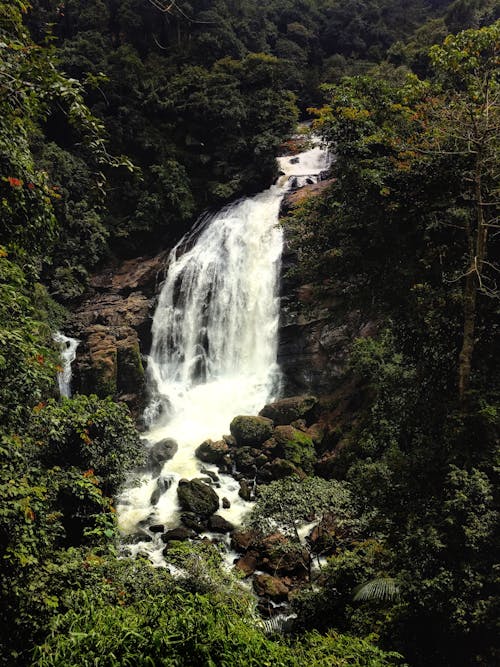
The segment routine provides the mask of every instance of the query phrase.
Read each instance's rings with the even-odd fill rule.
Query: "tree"
[[[437,151],[447,151],[465,159],[466,165],[463,175],[464,194],[471,202],[471,213],[463,224],[467,248],[466,258],[467,264],[466,271],[461,278],[465,279],[463,337],[459,358],[458,379],[459,398],[463,406],[470,379],[474,346],[478,294],[497,298],[499,294],[494,274],[500,273],[499,267],[493,263],[488,252],[488,238],[490,229],[499,229],[498,202],[499,183],[498,179],[500,115],[500,20],[493,25],[477,30],[469,30],[447,37],[442,46],[434,46],[430,53],[432,63],[443,85],[443,95],[438,109],[430,115],[435,124],[433,139]]]

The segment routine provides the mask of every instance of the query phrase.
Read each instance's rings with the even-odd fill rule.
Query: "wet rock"
[[[260,416],[243,416],[239,415],[233,419],[230,426],[231,433],[235,439],[238,447],[252,445],[255,447],[261,444],[267,440],[272,436],[273,428],[273,421],[267,418]]]
[[[219,464],[224,463],[224,458],[227,454],[229,450],[228,444],[223,440],[215,442],[209,439],[199,445],[195,452],[197,458],[206,463]]]
[[[264,574],[258,574],[254,577],[253,586],[255,591],[259,597],[266,597],[276,602],[283,601],[288,599],[289,590],[282,580],[271,575],[263,573]]]
[[[308,557],[307,552],[300,547],[293,543],[281,533],[277,532],[268,536],[261,541],[259,547],[259,567],[272,573],[293,574],[305,575],[307,571]]]
[[[201,472],[207,476],[212,484],[216,485],[218,489],[220,485],[220,483],[219,485],[220,480],[217,474],[214,472],[203,467],[202,466],[201,471]]]
[[[256,544],[258,541],[257,533],[252,530],[240,530],[233,533],[231,539],[231,544],[233,549],[241,553],[247,551],[251,545]]]
[[[156,505],[163,494],[171,487],[173,480],[171,477],[167,477],[159,476],[156,482],[156,487],[153,492],[150,499],[150,505]]]
[[[164,525],[162,524],[153,524],[148,527],[149,531],[153,533],[163,533],[164,531]]]
[[[166,543],[170,541],[183,541],[194,538],[198,535],[195,531],[185,526],[179,526],[175,528],[166,532],[161,536],[161,540]]]
[[[250,501],[251,499],[252,494],[251,492],[251,488],[247,480],[244,479],[239,482],[240,487],[238,493],[239,497],[246,501]]]
[[[152,471],[154,475],[158,475],[163,467],[164,463],[172,458],[178,450],[178,444],[174,439],[168,438],[154,443],[149,450],[148,459],[148,469]]]
[[[246,553],[235,562],[235,567],[245,575],[245,577],[251,576],[257,568],[258,559],[257,556],[257,552],[251,551]]]
[[[182,509],[188,512],[191,512],[202,517],[207,517],[216,512],[219,507],[219,499],[216,492],[207,484],[199,480],[180,480],[177,490],[178,499]]]
[[[224,442],[230,447],[236,447],[236,439],[231,435],[224,435],[223,438]]]
[[[196,533],[202,533],[207,529],[208,525],[208,517],[201,517],[193,513],[189,512],[181,513],[181,520],[184,525],[185,526],[192,529]]]
[[[236,467],[240,472],[249,473],[255,473],[255,463],[256,459],[259,454],[259,450],[246,446],[237,449],[234,453],[234,460]]]
[[[267,405],[258,413],[262,416],[272,419],[275,425],[287,425],[296,420],[305,419],[307,423],[307,418],[311,416],[318,403],[318,399],[315,396],[309,395],[303,396],[296,396],[283,399]]]
[[[222,507],[225,509],[229,509],[231,506],[231,504],[227,497],[223,497],[222,500]]]
[[[208,522],[208,526],[209,530],[213,532],[222,534],[227,533],[234,531],[234,525],[219,515],[215,514],[209,518]]]

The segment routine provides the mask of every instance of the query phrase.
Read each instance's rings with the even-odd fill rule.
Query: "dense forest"
[[[499,187],[500,5],[496,0],[270,0],[262,6],[247,0],[64,0],[0,0],[0,585],[0,665],[94,665],[306,665],[492,667],[500,662],[499,531]],[[321,550],[329,556],[314,582],[309,573],[288,600],[296,618],[290,631],[270,632],[259,615],[253,595],[222,567],[219,547],[200,539],[171,542],[166,559],[188,573],[180,578],[142,558],[122,558],[115,499],[129,472],[145,463],[136,417],[111,389],[58,397],[56,378],[61,362],[52,334],[70,321],[95,271],[172,247],[202,214],[269,187],[278,175],[277,155],[290,145],[299,120],[308,122],[335,157],[322,191],[287,208],[281,220],[295,261],[285,278],[291,285],[308,286],[309,297],[296,305],[306,321],[317,308],[329,309],[335,293],[335,318],[356,311],[375,324],[372,331],[351,341],[347,368],[319,398],[321,431],[287,449],[294,474],[260,485],[247,527],[263,533],[270,517],[278,517],[291,528],[283,553],[297,552],[293,520],[308,522],[312,512],[332,521]]]

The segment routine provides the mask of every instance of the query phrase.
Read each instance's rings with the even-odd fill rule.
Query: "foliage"
[[[116,404],[109,398],[100,400],[95,396],[78,395],[71,399],[61,398],[59,402],[52,400],[37,407],[30,423],[29,433],[36,440],[37,450],[37,457],[45,466],[77,467],[84,470],[90,470],[100,479],[104,489],[109,494],[115,494],[123,481],[126,473],[143,462],[144,452],[127,407],[122,403]]]
[[[248,519],[248,525],[266,534],[270,532],[277,527],[286,535],[294,537],[298,526],[303,523],[319,520],[325,515],[330,513],[334,515],[342,525],[353,527],[353,501],[349,487],[345,483],[334,480],[327,481],[320,478],[311,477],[301,480],[294,477],[290,477],[281,480],[274,481],[267,485],[259,487],[258,499]]]

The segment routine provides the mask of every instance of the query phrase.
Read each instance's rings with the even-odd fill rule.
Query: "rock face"
[[[285,395],[302,394],[310,392],[322,395],[331,393],[343,379],[347,368],[350,348],[356,338],[370,336],[377,332],[377,323],[358,309],[352,307],[351,295],[357,287],[348,283],[334,284],[328,281],[316,284],[302,284],[295,270],[299,264],[297,256],[291,247],[291,232],[284,219],[283,225],[285,236],[285,245],[282,258],[281,309],[278,350],[278,359],[283,375]],[[306,186],[288,195],[283,204],[282,215],[286,214],[307,198],[318,195],[332,183],[326,180],[311,186]]]
[[[74,313],[70,327],[71,333],[81,340],[73,370],[73,388],[80,393],[95,393],[102,397],[109,395],[126,402],[137,417],[144,407],[145,383],[142,355],[148,352],[151,344],[151,321],[159,277],[165,265],[167,254],[162,253],[152,258],[137,258],[109,268],[91,278],[88,292]]]

